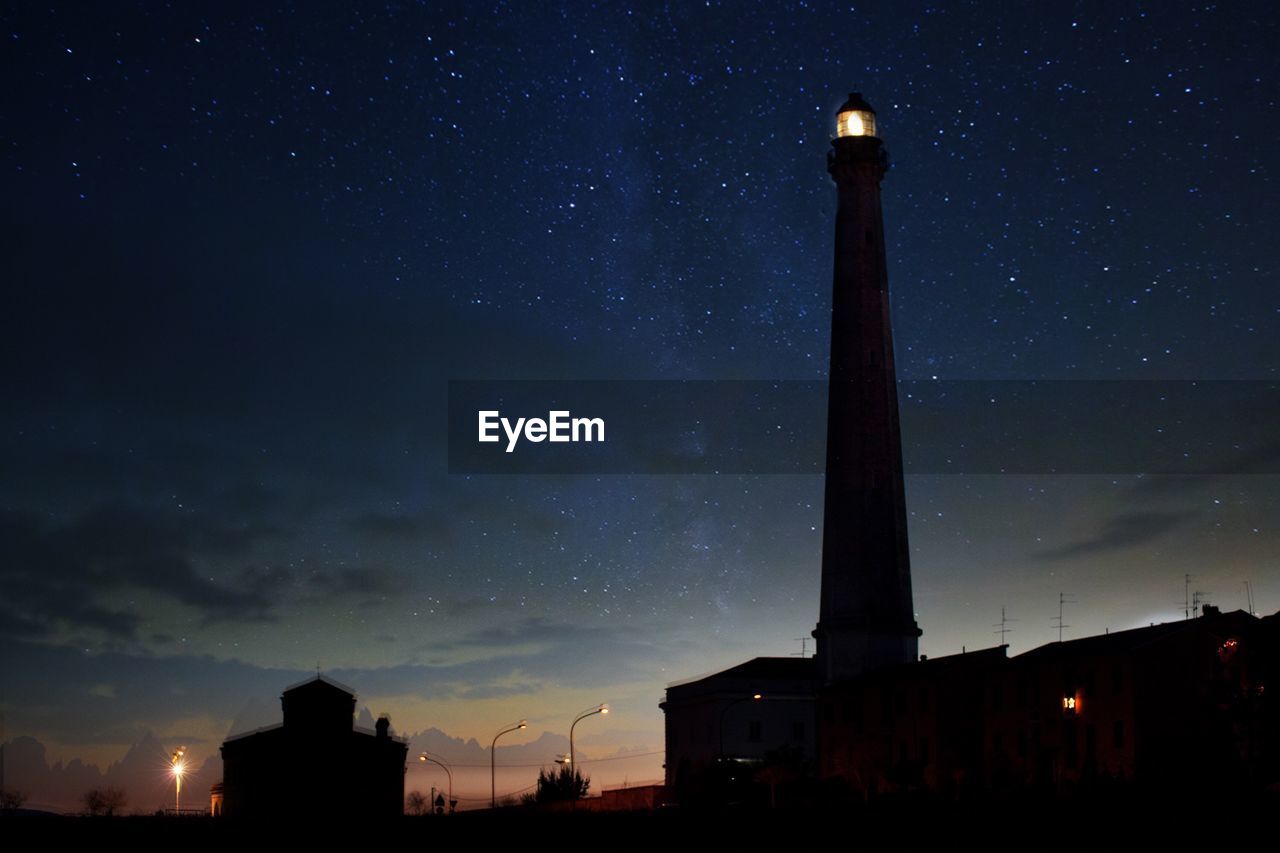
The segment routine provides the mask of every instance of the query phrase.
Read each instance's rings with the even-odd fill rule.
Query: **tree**
[[[406,800],[406,808],[410,815],[419,816],[426,814],[429,810],[430,806],[427,796],[416,790],[408,794]]]
[[[590,787],[590,777],[585,777],[574,768],[562,764],[557,771],[540,770],[534,801],[539,804],[553,802],[574,800],[585,796]]]
[[[0,811],[14,811],[20,808],[25,804],[28,795],[24,792],[13,789],[0,789]]]
[[[95,788],[86,793],[83,798],[83,803],[87,812],[91,815],[112,816],[118,811],[124,808],[127,801],[125,791],[121,786],[110,785],[103,788]]]

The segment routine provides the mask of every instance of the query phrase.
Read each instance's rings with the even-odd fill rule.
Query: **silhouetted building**
[[[681,800],[738,798],[736,778],[767,778],[772,788],[811,759],[818,777],[859,797],[906,790],[945,793],[1037,788],[1060,792],[1094,784],[1137,782],[1144,787],[1280,782],[1280,744],[1275,681],[1278,615],[1260,619],[1241,611],[1224,614],[1211,607],[1195,619],[1053,644],[1008,659],[1005,647],[929,660],[916,660],[920,631],[913,616],[900,434],[880,193],[888,157],[877,135],[875,112],[855,93],[840,109],[827,167],[837,186],[836,228],[820,611],[815,659],[758,658],[718,673],[668,687],[665,702],[667,787]]]
[[[735,765],[758,766],[768,761],[809,762],[813,761],[815,732],[814,697],[818,685],[816,659],[795,657],[776,658],[760,657],[721,672],[669,686],[661,706],[666,716],[667,785],[676,787],[678,796],[693,787],[705,789],[712,766],[723,765],[724,773],[732,773]]]
[[[210,816],[219,817],[224,814],[223,807],[223,795],[224,787],[222,782],[212,784],[210,792]]]
[[[1053,794],[1095,786],[1136,784],[1147,790],[1168,787],[1183,791],[1222,786],[1262,786],[1278,779],[1277,702],[1265,689],[1276,668],[1276,616],[1259,619],[1242,611],[1223,613],[1208,606],[1199,618],[1050,644],[1007,659],[1004,646],[875,671],[822,689],[819,700],[820,775],[842,781],[857,797],[916,790],[945,793],[1039,789]]]
[[[373,733],[354,726],[355,694],[321,675],[286,689],[282,695],[283,723],[227,739],[222,746],[223,780],[212,793],[214,811],[234,818],[259,818],[269,816],[304,816],[327,819],[393,818],[403,813],[406,742],[390,735],[388,718],[380,718]]]

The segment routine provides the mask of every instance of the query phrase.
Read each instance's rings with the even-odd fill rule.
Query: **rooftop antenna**
[[[807,645],[808,637],[794,638],[794,641],[801,643],[801,650],[797,653],[793,651],[792,656],[798,656],[803,658],[808,657],[807,650]]]
[[[1000,622],[992,626],[998,629],[992,633],[999,634],[1001,639],[1001,645],[1007,645],[1006,640],[1006,635],[1015,629],[1007,626],[1007,622],[1019,621],[1015,618],[1010,618],[1006,616],[1006,607],[1002,604]]]
[[[1192,595],[1192,608],[1191,612],[1194,614],[1199,614],[1201,610],[1201,605],[1208,603],[1210,592],[1199,590],[1195,590]]]
[[[1061,592],[1059,594],[1059,610],[1056,619],[1056,627],[1058,631],[1058,643],[1062,642],[1064,628],[1072,627],[1064,622],[1064,605],[1068,603],[1076,603],[1073,594],[1068,594]]]
[[[1188,573],[1184,575],[1184,619],[1190,619],[1191,615],[1191,601],[1190,586],[1192,578],[1191,574]]]
[[[1253,616],[1256,616],[1252,591],[1250,580],[1245,580],[1243,583],[1246,595],[1247,606],[1249,614]]]

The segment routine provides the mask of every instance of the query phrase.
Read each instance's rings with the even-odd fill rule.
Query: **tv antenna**
[[[1008,622],[1019,621],[1015,618],[1006,617],[1006,607],[1002,605],[1001,612],[1000,622],[992,626],[998,628],[991,633],[1000,634],[1000,641],[1002,646],[1007,645],[1006,639],[1006,635],[1014,631],[1014,629],[1008,626]]]
[[[1064,628],[1072,627],[1064,622],[1064,605],[1069,603],[1073,604],[1076,603],[1073,594],[1068,594],[1059,592],[1058,614],[1055,620],[1058,633],[1058,642],[1062,642]]]

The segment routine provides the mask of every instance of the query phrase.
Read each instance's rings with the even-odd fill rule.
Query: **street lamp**
[[[182,778],[186,771],[184,758],[185,752],[185,746],[180,746],[173,754],[171,758],[171,771],[175,781],[175,812],[180,812],[180,795]]]
[[[750,695],[740,697],[729,702],[721,711],[719,725],[719,759],[723,762],[725,757],[724,748],[724,727],[725,717],[730,708],[739,703],[745,701],[758,701],[763,698],[762,694],[757,692]]]
[[[448,792],[450,807],[452,811],[454,801],[452,794],[452,778],[451,769],[445,764],[438,759],[429,756],[425,751],[419,754],[419,761],[422,763],[433,763],[445,770],[448,778]],[[434,810],[434,801],[431,808]]]
[[[527,720],[522,720],[517,724],[498,732],[494,737],[491,746],[491,808],[496,808],[496,745],[498,738],[505,734],[518,730],[527,728]]]
[[[574,761],[574,729],[579,721],[596,714],[607,714],[609,711],[607,705],[602,704],[594,708],[583,713],[576,717],[571,725],[570,734],[570,751],[568,761],[571,771],[571,780],[575,782],[574,789],[574,798],[577,798],[576,778],[577,772],[576,765]]]

